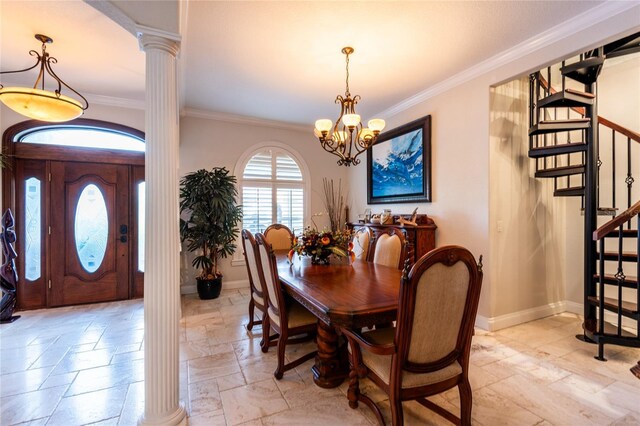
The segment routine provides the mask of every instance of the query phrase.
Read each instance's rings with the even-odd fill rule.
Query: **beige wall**
[[[565,198],[553,197],[553,179],[534,179],[535,161],[528,158],[528,79],[524,77],[491,89],[490,101],[490,215],[491,231],[490,236],[491,270],[499,279],[493,279],[494,308],[492,316],[499,317],[513,312],[524,311],[563,302],[565,295]]]
[[[289,146],[299,154],[307,165],[311,178],[311,199],[310,214],[324,212],[322,201],[322,181],[323,177],[332,178],[337,182],[340,178],[346,188],[346,169],[336,165],[337,158],[325,152],[314,137],[311,125],[306,129],[277,123],[274,128],[271,124],[236,123],[189,116],[181,118],[180,129],[180,175],[202,168],[225,167],[233,173],[237,162],[243,154],[258,144],[273,142]],[[246,280],[246,267],[234,261],[234,266],[228,258],[223,264],[221,269],[226,281]],[[190,265],[192,254],[183,251],[182,262],[182,286],[194,285],[196,272]],[[322,217],[314,219],[321,228],[325,224]],[[305,220],[305,225],[312,225],[308,216]]]
[[[518,313],[535,303],[562,297],[561,292],[555,285],[548,289],[531,288],[500,276],[501,255],[490,242],[497,238],[497,222],[491,220],[494,216],[491,210],[489,193],[490,183],[490,136],[489,131],[490,109],[490,87],[526,75],[530,72],[586,49],[640,30],[636,17],[640,10],[640,6],[621,14],[607,18],[576,34],[559,40],[544,48],[525,55],[503,55],[495,60],[501,61],[501,66],[471,78],[466,82],[415,104],[387,118],[388,130],[428,114],[432,114],[432,180],[433,202],[418,204],[420,213],[426,213],[433,217],[438,227],[436,242],[438,246],[455,243],[466,246],[477,256],[485,254],[485,276],[479,309],[479,325],[485,325],[494,317]],[[366,209],[366,171],[363,166],[349,169],[350,192],[355,194],[353,208],[354,214]],[[376,211],[389,207],[396,212],[410,212],[416,204],[368,206]],[[554,279],[561,274],[557,270],[550,274]],[[542,230],[540,236],[546,236],[546,230]],[[515,58],[509,61],[504,58]]]

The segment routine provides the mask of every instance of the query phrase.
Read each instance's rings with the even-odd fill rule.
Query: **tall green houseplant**
[[[237,193],[235,176],[229,175],[229,171],[223,167],[215,167],[211,171],[203,169],[185,175],[180,181],[180,211],[181,215],[180,226],[181,240],[187,243],[187,250],[197,253],[192,263],[194,267],[200,269],[200,273],[196,278],[198,282],[198,291],[201,298],[214,298],[218,296],[221,288],[222,275],[219,269],[219,262],[221,258],[225,258],[232,255],[236,249],[235,241],[239,233],[238,224],[242,217],[242,208],[236,204]]]

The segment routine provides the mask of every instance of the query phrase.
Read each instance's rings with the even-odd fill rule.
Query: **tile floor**
[[[0,326],[0,425],[135,425],[143,409],[143,304],[139,300],[76,307],[24,312],[16,323]],[[473,420],[479,425],[640,425],[640,381],[628,371],[640,358],[640,350],[606,346],[607,363],[594,360],[595,347],[576,340],[573,336],[580,331],[580,320],[573,314],[562,314],[491,333],[479,331],[473,341],[470,375],[474,393]],[[271,375],[276,365],[274,350],[264,355],[259,349],[259,327],[253,334],[246,332],[248,291],[244,289],[225,290],[218,300],[202,302],[193,295],[182,297],[183,319],[181,323],[181,396],[187,407],[189,425],[375,425],[373,414],[365,406],[351,411],[346,400],[346,384],[330,391],[313,385],[310,370],[312,360],[287,373],[280,382]],[[406,424],[447,424],[443,420],[414,402],[404,406]],[[451,390],[432,399],[457,413],[460,399],[456,390]],[[385,396],[370,383],[363,383],[363,389],[389,413]],[[292,347],[287,356],[310,348],[309,344]]]

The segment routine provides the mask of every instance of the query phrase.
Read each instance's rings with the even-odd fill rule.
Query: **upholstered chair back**
[[[434,370],[461,360],[465,351],[467,360],[479,298],[482,276],[472,254],[466,249],[456,246],[446,246],[435,250],[422,257],[402,280],[398,318],[398,328],[399,354],[408,370],[419,372],[432,365]]]
[[[375,238],[370,248],[373,252],[373,254],[369,253],[369,259],[374,263],[397,268],[402,268],[404,263],[404,259],[406,255],[406,237],[404,231],[399,229],[391,228]]]
[[[365,226],[359,228],[355,230],[352,241],[353,245],[353,251],[355,255],[356,259],[364,260],[368,259],[367,258],[369,247],[372,237],[371,229]]]
[[[241,234],[245,260],[247,267],[248,275],[252,292],[257,293],[261,298],[263,291],[259,272],[261,267],[258,262],[256,257],[257,253],[255,240],[252,234],[249,230],[243,229]]]
[[[267,294],[266,296],[268,307],[267,309],[270,320],[279,326],[280,324],[280,307],[283,306],[283,296],[278,277],[276,262],[271,245],[261,233],[257,233],[255,238],[258,249],[260,262],[262,267],[260,272],[264,290]]]
[[[275,224],[268,226],[264,233],[264,236],[271,245],[273,250],[289,250],[292,246],[294,236],[291,230],[287,226],[280,224]]]

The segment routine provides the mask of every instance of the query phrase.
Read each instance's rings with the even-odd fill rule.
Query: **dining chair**
[[[393,228],[388,228],[376,233],[370,244],[367,260],[374,263],[392,267],[402,269],[407,255],[407,238],[406,233],[403,229]]]
[[[265,298],[263,292],[259,274],[260,274],[261,265],[255,240],[251,232],[244,228],[241,233],[244,256],[250,285],[251,297],[249,303],[249,322],[247,325],[247,330],[251,331],[254,325],[262,324],[263,341],[261,342],[261,346],[268,340],[270,333],[268,325],[264,320],[266,315],[267,310]],[[255,320],[254,311],[256,307],[261,314],[259,320]]]
[[[294,236],[293,232],[286,226],[281,224],[272,224],[266,228],[263,234],[266,239],[271,245],[274,250],[290,250],[293,244]]]
[[[373,234],[371,230],[368,226],[362,226],[353,230],[354,232],[352,240],[353,246],[353,252],[356,259],[367,260],[367,256],[369,251],[369,246],[373,238]]]
[[[350,408],[357,408],[358,402],[362,402],[372,409],[380,423],[385,424],[380,408],[368,397],[360,393],[359,379],[368,377],[385,392],[389,395],[392,425],[403,425],[402,401],[414,400],[455,424],[471,425],[472,393],[468,378],[469,355],[482,282],[482,255],[478,265],[473,256],[467,249],[457,246],[446,246],[434,250],[420,258],[410,270],[407,264],[402,274],[396,327],[358,333],[351,330],[342,330],[349,343],[351,369],[348,396]],[[425,398],[457,386],[459,390],[461,411],[460,418]]]
[[[293,299],[286,299],[279,280],[276,259],[271,245],[262,234],[257,233],[255,239],[258,249],[261,265],[260,277],[267,305],[267,314],[265,318],[269,328],[278,333],[277,342],[277,367],[274,373],[275,379],[280,380],[285,372],[315,357],[317,349],[285,365],[285,349],[288,344],[301,343],[310,340],[316,333],[318,319],[309,311]],[[269,340],[264,340],[262,347],[263,352],[268,352]]]

